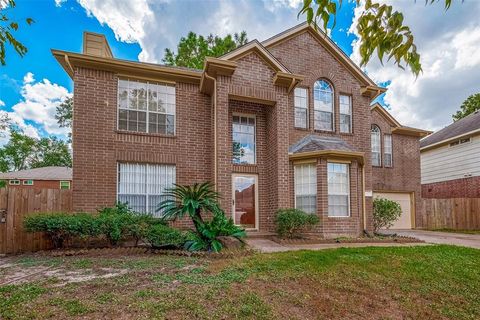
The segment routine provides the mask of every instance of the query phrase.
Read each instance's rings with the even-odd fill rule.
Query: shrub
[[[209,221],[204,222],[197,227],[197,233],[191,233],[188,240],[185,244],[185,248],[190,251],[209,250],[207,251],[219,252],[223,247],[222,243],[218,239],[218,237],[227,236],[236,238],[240,240],[246,236],[245,230],[235,225],[233,219],[226,217],[223,211],[219,210],[213,214],[213,218]]]
[[[394,201],[382,198],[376,198],[373,202],[373,217],[374,229],[377,233],[377,231],[382,228],[390,228],[394,223],[400,217],[402,212],[400,204]]]
[[[46,213],[44,214],[40,214],[27,216],[24,221],[24,226],[27,232],[45,232],[49,236],[53,243],[55,248],[62,248],[67,241],[76,236],[96,236],[100,232],[94,216],[84,213],[77,214],[57,213]]]
[[[149,227],[146,231],[145,237],[145,241],[153,247],[156,248],[181,248],[187,240],[187,237],[185,233],[171,227],[161,224],[157,224]]]
[[[277,227],[277,231],[280,236],[284,237],[293,238],[298,236],[300,231],[307,229],[319,223],[319,219],[317,215],[312,214],[308,214],[301,210],[297,209],[279,209],[277,213],[275,221]]]

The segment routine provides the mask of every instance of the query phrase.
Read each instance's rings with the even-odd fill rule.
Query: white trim
[[[34,185],[34,180],[32,179],[25,179],[27,180],[23,180],[22,184],[25,185],[29,186]],[[31,183],[26,183],[30,181],[31,181]]]
[[[233,173],[232,176],[232,211],[231,215],[234,222],[235,222],[235,178],[238,177],[253,177],[255,180],[255,227],[253,228],[245,228],[245,230],[252,231],[258,231],[259,229],[259,197],[258,193],[259,191],[258,178],[258,174],[251,174]]]
[[[447,143],[453,140],[456,140],[466,136],[473,135],[476,133],[480,133],[480,128],[472,131],[467,132],[453,137],[448,138],[438,142],[425,146],[420,148],[420,150],[429,149],[435,146]],[[428,136],[421,139],[419,140],[421,141],[429,137],[429,136]],[[431,135],[430,136],[431,136],[435,134],[435,133]]]
[[[9,185],[21,185],[20,180],[16,179],[10,179],[9,181]]]

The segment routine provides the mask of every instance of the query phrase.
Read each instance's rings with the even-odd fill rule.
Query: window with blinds
[[[389,134],[384,134],[384,166],[387,167],[392,167],[393,163],[393,159],[392,140],[392,136]]]
[[[350,210],[349,201],[350,197],[349,180],[349,168],[348,164],[338,163],[328,163],[328,215],[331,217],[346,217],[350,216],[349,208]]]
[[[381,132],[378,126],[374,125],[371,128],[371,141],[372,161],[372,166],[381,166]]]
[[[150,213],[160,217],[161,213],[156,212],[159,203],[165,199],[163,195],[167,188],[171,188],[176,180],[176,165],[143,164],[135,163],[118,163],[118,181],[117,200],[123,203],[127,203],[132,210],[143,213]]]
[[[341,95],[339,96],[340,108],[340,132],[343,133],[351,133],[352,131],[352,108],[351,97],[347,95]]]
[[[294,173],[295,195],[295,208],[303,211],[312,214],[316,213],[317,204],[317,182],[316,163],[310,163],[308,164],[300,164],[294,166]]]
[[[307,92],[308,92],[306,88],[294,88],[294,107],[295,113],[294,124],[296,128],[308,128],[308,115]]]

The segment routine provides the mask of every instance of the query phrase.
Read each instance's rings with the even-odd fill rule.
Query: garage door
[[[412,229],[412,221],[411,198],[411,193],[374,193],[374,198],[385,198],[399,203],[402,209],[402,213],[400,217],[394,224],[390,229]]]

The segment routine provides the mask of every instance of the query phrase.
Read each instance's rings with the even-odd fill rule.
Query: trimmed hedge
[[[291,208],[293,209],[282,209],[278,210],[275,221],[277,228],[277,233],[282,237],[294,238],[299,236],[300,232],[309,228],[319,223],[319,219],[317,215],[313,214],[308,214],[301,210]]]

